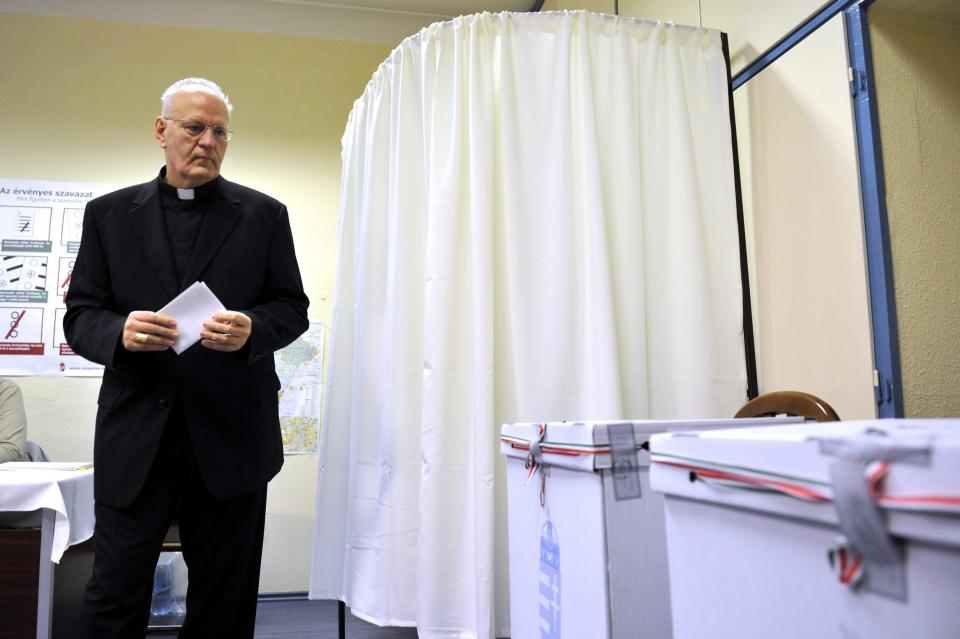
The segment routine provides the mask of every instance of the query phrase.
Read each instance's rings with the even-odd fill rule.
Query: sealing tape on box
[[[907,587],[903,552],[893,541],[887,532],[881,511],[870,493],[869,485],[863,474],[862,465],[846,460],[837,460],[830,465],[830,473],[835,505],[840,526],[852,549],[860,558],[863,564],[863,575],[860,588],[902,601],[907,600]]]
[[[907,588],[904,552],[889,535],[871,483],[864,473],[864,465],[871,462],[885,462],[884,467],[890,462],[924,465],[929,465],[931,441],[927,438],[908,442],[888,438],[886,431],[875,429],[856,437],[842,438],[829,437],[817,438],[822,454],[838,458],[829,467],[834,502],[840,526],[852,550],[862,561],[862,577],[859,586],[868,591],[902,601],[907,601]]]
[[[614,496],[616,501],[640,498],[641,494],[636,448],[636,442],[632,423],[617,423],[606,426],[611,449]]]

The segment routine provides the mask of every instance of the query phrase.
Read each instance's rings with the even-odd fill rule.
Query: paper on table
[[[178,355],[201,339],[200,334],[203,322],[209,319],[213,313],[225,310],[224,306],[209,288],[202,282],[198,281],[194,283],[157,312],[172,317],[177,321],[177,329],[180,335],[172,348]]]

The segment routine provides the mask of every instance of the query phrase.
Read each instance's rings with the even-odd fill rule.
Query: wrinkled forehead
[[[197,118],[208,122],[221,122],[225,123],[229,121],[229,112],[224,102],[218,97],[203,91],[184,91],[174,94],[171,98],[171,114],[179,118]]]

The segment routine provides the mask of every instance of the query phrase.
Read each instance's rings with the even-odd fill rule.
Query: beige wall
[[[546,0],[540,10],[544,11],[573,10],[585,10],[603,13],[615,13],[615,0]]]
[[[624,16],[637,17],[649,20],[670,20],[680,24],[692,26],[700,25],[700,9],[698,0],[618,0],[619,15]]]
[[[761,392],[782,389],[807,390],[829,402],[844,419],[875,417],[872,382],[872,343],[854,133],[847,82],[844,36],[841,22],[835,18],[737,92],[737,121],[749,121],[749,130],[739,135],[748,177],[744,182],[744,197],[753,229],[755,258],[750,267],[755,276],[754,293]]]
[[[0,177],[13,178],[95,181],[125,185],[153,178],[164,160],[152,137],[152,120],[159,110],[159,95],[170,82],[188,75],[205,75],[222,84],[236,106],[232,124],[236,132],[224,164],[224,176],[269,193],[288,204],[307,293],[311,297],[310,319],[329,322],[335,267],[341,136],[353,102],[391,46],[309,38],[0,14],[0,141]],[[316,482],[317,455],[288,456],[283,471],[270,485],[266,541],[261,588],[263,592],[306,591]],[[27,407],[30,438],[40,441],[54,459],[91,459],[97,379],[18,378]]]
[[[700,0],[703,25],[720,29],[728,34],[734,75],[749,64],[762,52],[774,44],[787,33],[822,6],[822,0],[794,0],[775,2],[768,0]],[[841,18],[835,17],[834,22],[839,23]]]
[[[960,25],[884,11],[882,1],[871,8],[869,17],[886,188],[900,345],[905,416],[919,417],[960,416],[960,236],[960,105]]]

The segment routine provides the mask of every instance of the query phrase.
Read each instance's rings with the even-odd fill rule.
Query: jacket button
[[[169,403],[167,399],[159,399],[158,404],[159,408],[163,409],[168,407]]]

